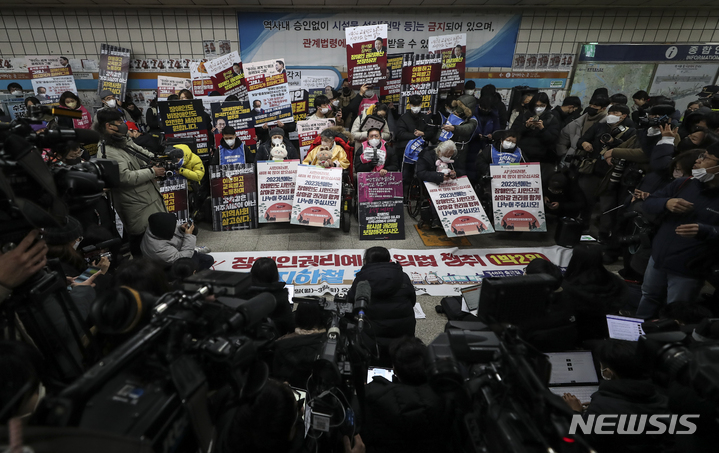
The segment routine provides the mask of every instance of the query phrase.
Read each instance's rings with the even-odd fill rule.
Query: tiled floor
[[[339,229],[332,229],[283,224],[260,224],[259,229],[228,232],[212,232],[210,224],[199,224],[200,232],[198,236],[198,244],[210,247],[213,252],[255,251],[262,252],[288,250],[317,250],[364,249],[374,246],[383,246],[387,248],[418,249],[430,248],[425,246],[414,227],[416,223],[411,217],[405,215],[405,241],[360,241],[359,230],[356,219],[352,219],[351,232],[345,233]],[[550,231],[546,233],[502,233],[468,236],[472,245],[462,248],[504,248],[554,245],[554,228],[550,226]],[[445,316],[436,313],[434,307],[439,304],[441,297],[421,296],[418,300],[427,318],[417,320],[416,335],[426,343],[430,342],[443,330],[447,320]]]

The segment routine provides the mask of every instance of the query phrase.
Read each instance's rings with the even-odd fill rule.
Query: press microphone
[[[235,306],[236,313],[230,318],[226,324],[226,329],[239,329],[241,330],[248,329],[269,316],[274,310],[277,304],[275,296],[268,292],[264,292],[248,300],[242,300]],[[223,298],[218,298],[221,303]]]
[[[370,304],[371,298],[371,287],[368,281],[360,281],[357,285],[355,297],[353,313],[358,321],[358,332],[362,332],[364,326],[365,316],[365,309]]]
[[[82,144],[89,144],[98,143],[100,140],[100,136],[98,132],[88,129],[78,129],[60,128],[62,129],[50,130],[46,130],[36,135],[35,144],[50,146],[59,141],[69,141],[71,140],[80,142]]]

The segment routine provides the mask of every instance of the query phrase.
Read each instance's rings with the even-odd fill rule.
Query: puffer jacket
[[[205,169],[203,164],[201,158],[192,152],[188,145],[178,144],[173,146],[183,150],[183,166],[178,170],[178,174],[192,181],[200,182],[205,174]]]
[[[150,158],[155,157],[150,153],[127,138],[123,142],[119,143],[107,141],[105,145],[105,157],[117,162],[119,167],[120,183],[119,187],[111,189],[114,207],[128,232],[134,235],[142,234],[147,227],[149,215],[159,212],[167,212],[154,172],[148,163],[132,154],[142,154]]]

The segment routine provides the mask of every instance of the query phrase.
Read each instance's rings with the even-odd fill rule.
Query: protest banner
[[[212,222],[214,231],[229,231],[258,228],[257,209],[257,190],[254,164],[231,164],[227,165],[210,165],[210,182],[212,205]]]
[[[309,91],[302,89],[291,91],[292,107],[293,117],[295,122],[304,121],[309,115]]]
[[[442,58],[441,76],[439,90],[463,90],[465,81],[465,61],[467,36],[465,32],[458,34],[454,34],[429,37],[428,47],[428,51],[433,54],[441,54]]]
[[[380,89],[380,94],[379,98],[381,103],[388,104],[391,102],[399,106],[402,83],[402,71],[405,55],[413,55],[409,53],[401,53],[399,54],[391,54],[387,56],[387,78],[385,84]]]
[[[545,247],[476,249],[443,248],[435,249],[412,250],[389,248],[391,259],[402,265],[403,271],[409,275],[417,295],[447,296],[460,294],[462,288],[480,283],[483,277],[505,277],[523,275],[523,270],[533,259],[542,258],[566,269],[573,251],[565,247],[551,246]],[[255,252],[240,252],[212,253],[215,260],[214,270],[249,272],[254,262],[261,257],[269,257],[276,262],[281,280],[295,286],[295,294],[304,295],[344,294],[349,290],[357,272],[362,268],[364,250],[358,249],[339,250],[279,251]]]
[[[105,44],[101,45],[99,68],[99,80],[97,93],[99,94],[104,90],[108,90],[112,91],[118,100],[124,100],[127,86],[131,54],[132,50]]]
[[[215,89],[214,84],[205,67],[205,63],[201,61],[199,62],[190,62],[189,67],[190,67],[190,71],[192,87],[192,92],[194,96],[206,96]]]
[[[205,124],[201,116],[204,109],[203,104],[201,100],[194,99],[190,100],[163,102],[158,103],[158,107],[159,115],[163,122],[163,130],[166,138],[171,138],[175,137],[180,138],[194,138],[197,144],[197,154],[201,157],[208,155],[208,132]]]
[[[400,114],[406,113],[407,107],[408,97],[414,95],[420,95],[422,98],[421,113],[435,113],[441,73],[442,59],[441,55],[436,55],[405,55],[403,62],[402,77],[402,85],[400,103]]]
[[[291,224],[333,228],[340,228],[340,212],[342,181],[342,168],[337,167],[327,168],[305,165],[298,165],[297,171],[294,202],[292,211]]]
[[[387,74],[387,24],[364,26],[345,28],[345,34],[347,50],[347,64],[349,81],[353,87],[358,88],[365,84],[369,84],[372,87],[381,85],[385,81]]]
[[[334,120],[330,119],[324,119],[320,120],[311,120],[301,121],[297,123],[297,131],[299,139],[300,150],[300,157],[302,161],[313,146],[312,145],[316,137],[326,128],[334,126]]]
[[[70,67],[31,66],[28,69],[30,75],[32,87],[36,97],[40,100],[41,104],[58,104],[60,97],[64,92],[69,91],[77,95],[78,93],[74,79]]]
[[[546,217],[544,208],[540,163],[520,163],[516,164],[490,165],[494,225],[495,231],[520,231],[547,232]]]
[[[157,181],[163,198],[164,203],[168,211],[176,216],[179,225],[187,222],[190,217],[189,209],[188,188],[187,179],[183,177],[176,177]]]
[[[492,233],[494,232],[492,225],[476,195],[468,177],[464,176],[454,179],[448,180],[439,185],[429,182],[425,182],[426,187],[447,236],[453,237]]]
[[[213,132],[215,140],[215,146],[219,148],[222,137],[222,129],[228,125],[234,128],[237,138],[242,141],[245,147],[245,153],[256,153],[256,133],[255,133],[253,116],[248,102],[234,101],[229,102],[215,103],[211,104],[212,114]]]
[[[247,100],[247,88],[245,84],[242,62],[238,52],[235,51],[211,60],[205,63],[205,68],[213,83],[215,89],[222,95],[228,96],[233,94],[237,96],[239,100],[243,101]]]
[[[399,172],[390,172],[383,176],[376,172],[362,172],[357,174],[358,178],[358,209],[360,240],[405,240],[402,174]]]
[[[283,59],[277,59],[245,64],[244,66],[246,83],[256,125],[273,124],[279,121],[286,123],[294,121],[292,109],[292,100],[290,96],[288,81]]]
[[[181,78],[164,76],[157,76],[157,101],[166,101],[169,96],[174,94],[179,96],[179,92],[184,89],[192,90],[192,83],[190,79]]]
[[[259,200],[258,211],[259,223],[272,223],[289,222],[292,210],[297,171],[300,160],[288,160],[284,161],[257,161],[258,177],[258,188]]]

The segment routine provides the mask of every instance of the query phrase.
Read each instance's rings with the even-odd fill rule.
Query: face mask
[[[440,159],[442,162],[447,163],[452,163],[454,162],[451,157],[449,157],[441,156]]]
[[[692,169],[692,178],[704,183],[704,182],[708,182],[714,179],[715,175],[714,173],[708,173],[706,168],[700,168],[698,169]],[[718,166],[708,167],[711,168],[715,168]]]
[[[16,91],[18,90],[11,92],[12,95],[17,96],[21,96],[23,94],[22,91]]]
[[[541,115],[546,109],[546,107],[535,107],[535,112],[537,115]]]
[[[412,113],[417,114],[420,112],[421,108],[419,107],[411,107],[411,109],[410,109]]]
[[[261,108],[256,108],[254,109],[256,113],[261,113]]]
[[[79,246],[83,239],[82,237],[76,240],[73,246],[73,249],[77,250],[78,246]]]
[[[118,130],[117,134],[124,136],[127,135],[128,131],[128,126],[124,123],[116,127],[118,128]]]
[[[653,127],[651,127],[647,129],[647,136],[656,136],[661,134],[661,130],[659,128]]]
[[[351,89],[348,87],[343,87],[342,91],[343,93],[343,95],[347,96],[351,94]]]
[[[674,169],[673,173],[672,175],[674,179],[675,179],[683,177],[683,173],[682,171],[678,169]]]
[[[380,140],[375,138],[371,139],[367,142],[373,147],[375,147],[379,146],[380,142]]]
[[[513,142],[506,140],[502,142],[502,148],[505,149],[514,149],[516,146],[517,145]]]
[[[114,108],[117,106],[117,102],[115,99],[111,99],[111,100],[106,101],[107,106],[110,108]]]
[[[73,100],[74,101],[66,101],[65,106],[70,109],[75,109],[77,106],[77,102]]]
[[[327,149],[331,149],[334,145],[334,143],[330,144],[325,142],[322,142],[321,146]]]
[[[374,91],[370,90],[367,90],[365,93],[365,98],[372,98],[374,95]]]
[[[607,371],[611,371],[607,368],[602,368],[601,371],[602,378],[605,380],[612,380],[612,377],[610,373],[608,376],[607,378],[607,374],[604,373]]]
[[[474,90],[469,89],[464,91],[465,95],[473,95],[475,91],[476,90]]]
[[[594,116],[598,114],[598,109],[592,107],[588,107],[590,108],[587,108],[587,114],[590,116]]]
[[[339,100],[334,100],[332,103],[333,106],[337,107],[339,104]]]
[[[237,139],[231,139],[229,140],[225,140],[225,142],[230,148],[234,147],[236,140]]]
[[[608,124],[614,124],[618,123],[621,119],[619,116],[613,115],[608,115],[606,118],[607,125]]]
[[[279,138],[273,138],[272,141],[273,145],[275,145],[277,146],[283,143],[283,139]]]
[[[323,115],[328,113],[329,112],[329,108],[321,108],[320,111]]]

